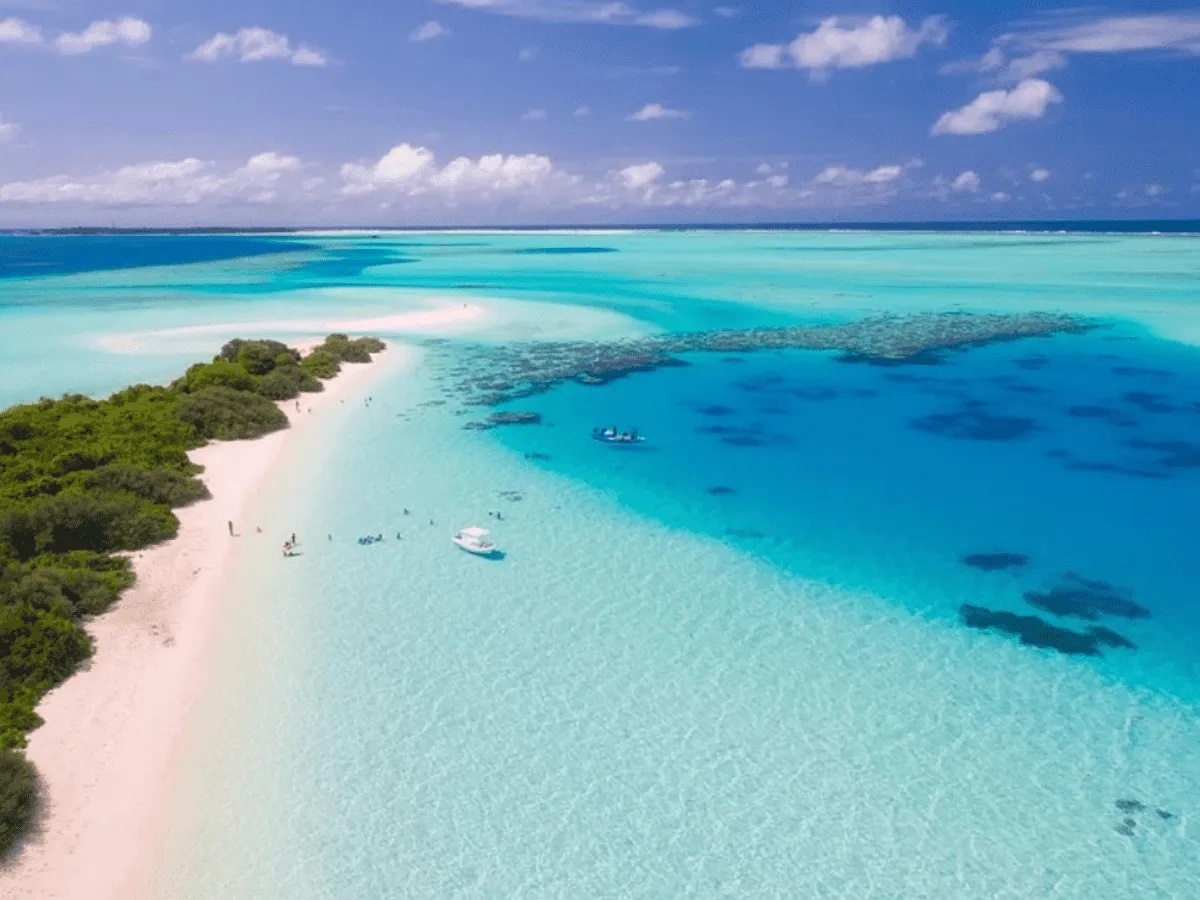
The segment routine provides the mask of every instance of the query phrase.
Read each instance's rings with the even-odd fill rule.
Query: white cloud
[[[1009,90],[994,90],[979,94],[973,101],[958,109],[944,113],[933,126],[932,134],[979,135],[996,131],[1013,121],[1038,119],[1044,115],[1050,104],[1062,102],[1062,96],[1053,85],[1041,79],[1027,79]]]
[[[1200,55],[1200,12],[1154,14],[1139,16],[1114,16],[1077,24],[1030,31],[1008,36],[1007,39],[1029,46],[1066,53],[1112,53],[1154,50],[1172,50],[1192,55]]]
[[[659,103],[650,103],[626,117],[629,121],[640,122],[668,119],[685,119],[690,118],[692,114],[687,111],[666,107]]]
[[[430,20],[416,27],[410,34],[409,39],[414,42],[424,42],[448,35],[449,31],[436,20]]]
[[[1051,177],[1051,172],[1047,169],[1040,167],[1034,167],[1029,173],[1030,180],[1036,183],[1041,183],[1047,180]]]
[[[816,184],[840,187],[849,187],[884,184],[895,180],[903,174],[904,166],[894,164],[880,166],[871,170],[862,170],[850,168],[843,165],[829,165],[812,179]]]
[[[1011,195],[1003,191],[999,191],[992,194],[990,200],[997,202],[1006,202],[1011,200]]]
[[[150,25],[143,20],[130,17],[124,17],[116,20],[96,20],[79,33],[63,33],[55,39],[54,45],[62,54],[75,55],[87,53],[97,48],[119,44],[137,48],[150,40],[152,33]]]
[[[967,170],[958,175],[951,183],[950,186],[953,191],[974,193],[979,191],[981,184],[981,180],[977,173],[971,170]]]
[[[642,164],[629,165],[618,173],[625,186],[631,190],[635,190],[648,187],[662,177],[665,172],[664,166],[656,162],[649,162]]]
[[[295,46],[287,36],[264,28],[255,26],[243,28],[232,34],[222,32],[215,35],[192,52],[188,58],[196,61],[214,63],[231,57],[243,63],[278,60],[301,66],[324,67],[329,61],[324,51],[301,44]]]
[[[940,69],[941,74],[988,74],[997,81],[1005,83],[1016,83],[1059,68],[1066,66],[1067,60],[1063,54],[1052,50],[1036,50],[1026,55],[1009,59],[1004,50],[997,46],[994,46],[977,59],[969,59],[947,64]]]
[[[192,157],[176,161],[157,161],[127,166],[84,177],[61,175],[0,185],[0,203],[48,204],[53,203],[69,203],[108,206],[150,205],[159,206],[193,205],[206,200],[232,200],[266,202],[274,198],[276,185],[282,177],[302,168],[299,158],[269,152],[256,155],[238,168],[222,173],[211,163]]]
[[[16,138],[20,132],[20,127],[17,123],[5,121],[2,115],[0,118],[0,144],[8,142]]]
[[[404,143],[396,146],[375,163],[348,163],[341,167],[342,195],[351,196],[380,192],[415,198],[425,195],[472,199],[507,196],[531,201],[561,194],[579,181],[557,169],[547,156],[535,154],[488,154],[475,159],[461,156],[440,167],[429,149]]]
[[[686,28],[698,24],[694,17],[675,9],[661,9],[645,12],[625,2],[605,0],[437,0],[439,2],[464,8],[529,19],[555,23],[573,23],[641,26],[667,30]]]
[[[591,108],[587,105],[578,107],[573,111],[572,116],[575,118],[582,118],[591,115]]]
[[[819,77],[831,69],[860,68],[914,56],[922,44],[943,44],[948,33],[944,17],[934,16],[924,19],[916,29],[910,28],[901,17],[876,15],[866,20],[836,16],[825,18],[813,32],[800,34],[789,44],[759,44],[746,49],[740,56],[741,65],[746,68],[782,69],[792,67],[808,70]]]
[[[734,18],[740,15],[742,11],[739,7],[725,6],[718,6],[713,9],[714,14],[722,18]]]
[[[11,18],[0,19],[0,44],[40,44],[44,40],[40,28],[18,18]]]
[[[538,49],[530,47],[520,50],[518,56],[518,61],[523,62],[532,62],[538,57]]]
[[[547,110],[539,108],[530,110],[522,114],[521,120],[529,122],[536,121],[544,121],[547,117]]]
[[[1169,186],[1159,183],[1150,183],[1145,186],[1144,191],[1147,197],[1154,199],[1160,198],[1169,193]]]

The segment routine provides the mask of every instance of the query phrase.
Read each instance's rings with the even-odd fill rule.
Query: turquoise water
[[[1200,502],[1200,239],[1178,236],[774,233],[514,234],[301,237],[305,250],[0,281],[6,401],[66,390],[104,391],[138,378],[164,378],[247,322],[364,318],[446,302],[478,301],[502,327],[461,333],[375,381],[302,441],[264,490],[255,514],[269,528],[300,533],[306,555],[282,564],[272,540],[245,543],[216,644],[212,676],[193,721],[151,894],[163,897],[565,896],[1178,897],[1200,895],[1197,569],[1192,563]],[[543,426],[471,432],[440,375],[490,341],[845,320],[873,312],[942,309],[1071,311],[1107,324],[1091,334],[973,348],[934,366],[856,367],[815,352],[711,357],[597,388],[569,385],[514,405],[543,413]],[[962,603],[1042,617],[1063,628],[1107,626],[1137,646],[1077,657],[962,625]],[[1058,617],[1028,602],[1071,583],[1068,573],[1112,586],[1147,616]],[[446,533],[470,522],[492,526],[508,556],[489,564],[457,552]],[[637,425],[651,441],[627,453],[589,440],[594,424]],[[1028,556],[1025,566],[989,572],[962,563],[965,554],[1002,552]],[[112,353],[116,334],[155,354]],[[356,535],[383,532],[383,545],[359,547]]]

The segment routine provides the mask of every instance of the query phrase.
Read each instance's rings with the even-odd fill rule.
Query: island
[[[376,338],[333,334],[305,354],[275,340],[230,340],[210,362],[196,364],[167,386],[135,384],[101,401],[77,394],[19,405],[0,413],[0,856],[27,831],[39,808],[37,773],[22,752],[27,734],[42,723],[35,709],[44,694],[70,677],[94,651],[85,623],[109,608],[136,579],[129,553],[173,539],[180,525],[174,511],[210,496],[187,453],[214,441],[255,439],[289,426],[282,405],[305,393],[323,391],[323,382],[338,376],[342,363],[366,363],[386,346]]]

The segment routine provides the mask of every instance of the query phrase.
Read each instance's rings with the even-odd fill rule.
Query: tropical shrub
[[[10,750],[0,750],[0,853],[8,848],[31,823],[37,807],[37,778],[33,765],[20,753]]]

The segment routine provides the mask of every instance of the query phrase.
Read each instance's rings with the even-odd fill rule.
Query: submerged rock
[[[1114,804],[1119,811],[1126,813],[1132,813],[1141,812],[1146,809],[1146,805],[1137,799],[1129,798],[1115,800]]]

